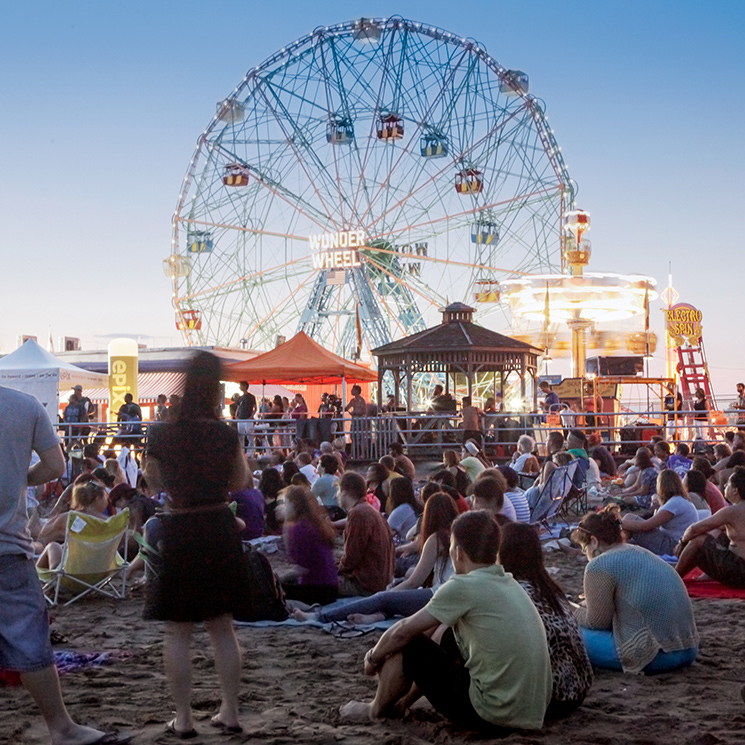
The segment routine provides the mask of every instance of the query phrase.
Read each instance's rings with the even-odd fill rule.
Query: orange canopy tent
[[[223,376],[226,380],[278,384],[292,383],[329,385],[346,381],[352,383],[371,381],[377,381],[377,372],[353,363],[338,356],[327,350],[301,331],[291,339],[272,350],[245,362],[240,362],[224,365]]]

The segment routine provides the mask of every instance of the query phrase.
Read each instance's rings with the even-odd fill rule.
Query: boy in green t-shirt
[[[552,689],[552,676],[544,627],[535,607],[520,585],[496,563],[500,537],[499,527],[490,514],[484,511],[473,511],[457,517],[452,526],[450,555],[456,574],[439,588],[425,608],[392,626],[365,656],[364,670],[367,675],[380,674],[375,699],[369,703],[351,701],[340,709],[343,718],[361,720],[378,718],[405,711],[419,696],[424,695],[436,709],[456,724],[470,729],[489,730],[500,728],[540,729]]]

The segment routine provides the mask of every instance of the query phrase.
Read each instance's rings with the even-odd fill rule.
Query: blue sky
[[[89,346],[106,345],[106,334],[142,334],[150,345],[177,343],[168,284],[160,265],[169,252],[171,214],[197,138],[213,114],[215,104],[232,90],[246,70],[314,27],[362,16],[402,15],[478,39],[504,66],[529,72],[532,92],[546,102],[548,117],[579,190],[578,204],[592,213],[593,270],[646,273],[666,285],[669,261],[681,299],[703,309],[705,339],[716,390],[724,397],[745,374],[745,350],[738,336],[744,221],[745,121],[745,4],[741,0],[616,2],[367,2],[328,3],[188,2],[31,2],[5,5],[0,53],[0,212],[3,228],[0,351],[11,352],[20,333],[78,336]],[[652,311],[653,329],[662,332],[659,303]]]

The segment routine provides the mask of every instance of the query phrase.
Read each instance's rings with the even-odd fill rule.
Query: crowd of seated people
[[[618,467],[609,449],[596,439],[592,445],[581,430],[551,433],[542,457],[532,437],[520,437],[514,463],[497,467],[474,440],[444,454],[442,464],[423,479],[399,442],[378,462],[368,464],[363,475],[347,468],[343,441],[314,446],[302,440],[264,465],[253,462],[242,486],[230,494],[246,542],[271,534],[283,542],[292,568],[280,578],[295,619],[368,624],[399,618],[365,657],[364,672],[380,676],[373,702],[352,702],[342,709],[344,718],[361,719],[399,715],[423,692],[435,707],[454,722],[490,731],[539,728],[545,719],[567,715],[582,704],[593,682],[592,667],[635,673],[655,673],[689,666],[697,658],[698,640],[691,604],[681,578],[695,568],[731,587],[745,587],[745,439],[738,433],[732,442],[695,457],[682,442],[673,449],[661,437],[637,449],[634,458]],[[581,519],[571,538],[587,559],[583,605],[574,607],[544,566],[538,530],[530,516],[553,472],[576,461],[582,487],[619,477],[625,481],[616,502]],[[146,484],[130,487],[117,459],[92,460],[90,468],[65,490],[39,535],[40,566],[53,567],[59,560],[67,509],[79,510],[103,519],[129,506],[133,529],[141,531],[164,497],[147,493]],[[505,690],[513,691],[520,705],[497,705]],[[473,622],[468,609],[484,614],[483,628]],[[535,476],[534,486],[523,491],[521,476]],[[678,555],[677,568],[659,557]],[[535,693],[529,703],[524,699],[528,688]]]

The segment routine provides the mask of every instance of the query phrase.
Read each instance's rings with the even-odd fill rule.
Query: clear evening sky
[[[649,274],[665,287],[670,261],[680,298],[704,311],[704,336],[716,392],[726,398],[745,375],[745,346],[741,341],[745,191],[745,4],[742,0],[516,1],[427,2],[223,2],[94,1],[37,2],[3,3],[0,56],[0,212],[2,216],[2,291],[0,295],[0,352],[13,351],[18,334],[36,334],[45,346],[49,334],[82,337],[85,347],[105,346],[110,335],[137,334],[150,346],[180,343],[161,262],[169,254],[171,214],[198,135],[244,74],[287,43],[319,26],[363,16],[401,15],[477,39],[507,68],[528,71],[532,93],[546,101],[547,115],[579,190],[578,205],[592,213],[593,270]],[[652,308],[652,329],[663,335],[659,300]],[[662,372],[661,353],[650,372]]]

